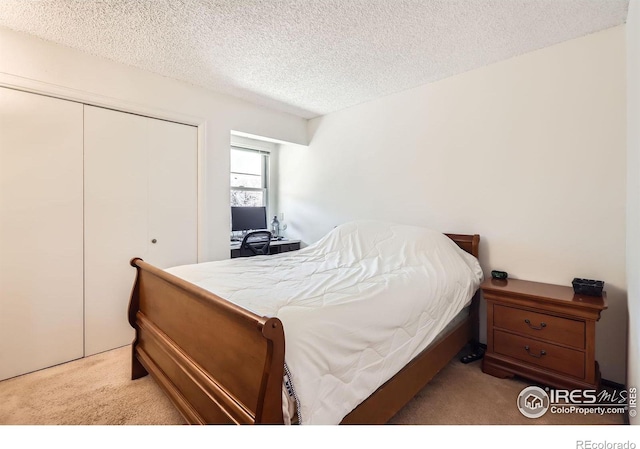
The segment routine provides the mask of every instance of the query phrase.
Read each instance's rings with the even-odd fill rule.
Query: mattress
[[[174,267],[167,271],[212,292],[261,316],[276,317],[282,321],[286,340],[285,362],[287,395],[295,402],[298,421],[303,424],[335,424],[429,345],[468,304],[481,283],[483,275],[477,259],[462,250],[444,234],[425,228],[373,221],[358,221],[339,226],[318,242],[298,251],[271,256],[261,256]],[[288,399],[283,404],[284,418],[291,418]]]

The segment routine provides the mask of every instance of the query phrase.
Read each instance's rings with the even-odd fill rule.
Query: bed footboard
[[[285,344],[282,323],[276,318],[260,317],[211,293],[151,265],[136,257],[130,262],[137,270],[137,278],[132,292],[129,310],[129,322],[137,334],[132,346],[132,380],[150,373],[171,399],[188,423],[227,423],[231,424],[282,423],[282,386]]]

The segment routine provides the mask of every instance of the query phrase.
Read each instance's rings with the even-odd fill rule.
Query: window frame
[[[261,171],[262,187],[246,187],[238,186],[240,187],[231,186],[231,179],[229,179],[230,183],[230,203],[231,201],[231,194],[233,191],[262,192],[263,196],[263,202],[262,206],[266,207],[269,211],[270,169],[270,157],[271,155],[269,151],[241,146],[233,143],[230,147],[230,151],[236,150],[259,154],[261,157]],[[232,174],[248,175],[255,175],[247,173],[235,172],[230,170],[230,178]]]

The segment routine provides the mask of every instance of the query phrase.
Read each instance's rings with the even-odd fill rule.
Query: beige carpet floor
[[[138,425],[183,424],[182,418],[150,376],[133,381],[129,380],[130,348],[125,347],[0,382],[0,424],[20,425],[64,424],[69,425]],[[516,406],[516,399],[521,390],[531,384],[526,381],[513,379],[503,380],[482,373],[479,361],[466,365],[459,363],[457,358],[451,361],[422,391],[391,420],[391,424],[569,424],[573,425],[624,424],[622,415],[586,416],[575,414],[559,415],[548,413],[539,419],[529,419],[521,415]]]

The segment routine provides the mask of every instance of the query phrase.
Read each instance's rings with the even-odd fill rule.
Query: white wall
[[[204,130],[200,137],[204,140],[204,159],[201,171],[203,192],[200,222],[200,260],[229,258],[229,147],[231,130],[299,144],[307,144],[306,120],[288,114],[272,111],[232,97],[216,93],[188,84],[116,63],[4,28],[0,28],[0,84],[27,85],[37,85],[40,90],[55,92],[62,88],[66,94],[72,89],[72,96],[96,99],[102,103],[114,103],[126,104],[136,111],[160,112],[162,116],[185,115],[205,123]]]
[[[627,276],[629,319],[627,386],[640,388],[640,211],[640,0],[630,0],[626,27],[627,37],[627,211]],[[640,424],[640,417],[630,417],[631,424]]]
[[[605,379],[625,382],[626,310],[625,249],[625,27],[621,26],[577,39],[314,119],[309,123],[310,143],[308,148],[281,147],[280,154],[280,208],[287,218],[288,234],[309,243],[317,240],[334,226],[350,219],[371,218],[425,225],[444,232],[481,233],[481,262],[486,274],[492,269],[504,269],[514,278],[569,285],[574,276],[605,280],[610,303],[597,327],[597,356]]]

